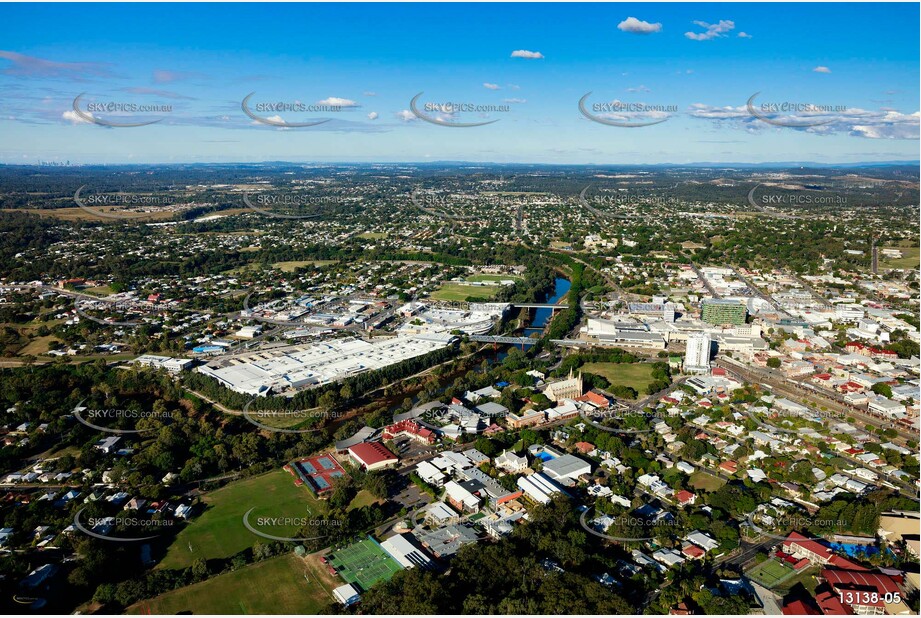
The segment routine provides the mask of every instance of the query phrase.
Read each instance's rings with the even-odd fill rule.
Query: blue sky
[[[0,163],[33,163],[40,160],[97,163],[300,161],[464,161],[562,163],[651,163],[808,161],[844,162],[918,159],[919,43],[918,4],[569,4],[352,4],[330,5],[256,4],[53,4],[6,4],[0,30]],[[264,122],[249,118],[240,103],[251,92],[250,108],[270,102],[339,105],[336,112],[255,112]],[[820,112],[777,112],[770,123],[752,117],[745,103],[758,91],[755,105],[792,103],[828,106]],[[446,113],[445,108],[426,113],[424,103],[508,106],[508,111]],[[586,105],[595,117],[622,122],[666,121],[650,126],[627,128],[593,122],[579,112],[578,100],[590,91]],[[106,104],[170,105],[170,112],[106,113]],[[499,122],[464,128],[430,123],[412,113],[409,100],[422,91],[419,106],[425,116],[445,123]],[[299,128],[277,126],[277,122],[320,122],[324,124]],[[114,128],[103,124],[157,121],[147,126]],[[627,113],[600,106],[614,102],[631,104]]]

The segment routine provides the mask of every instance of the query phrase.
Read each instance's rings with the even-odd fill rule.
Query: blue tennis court
[[[328,470],[333,469],[336,467],[330,459],[326,457],[322,457],[317,459],[317,463],[321,466],[323,470]]]
[[[334,479],[346,476],[346,472],[331,455],[319,455],[313,457],[309,457],[292,462],[287,468],[297,476],[302,484],[315,494],[321,494],[331,490]]]

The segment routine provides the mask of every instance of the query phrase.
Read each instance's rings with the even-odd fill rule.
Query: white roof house
[[[456,482],[452,480],[447,482],[444,486],[446,499],[451,503],[465,510],[477,511],[479,507],[480,498],[476,496]]]
[[[446,477],[444,473],[430,462],[426,461],[422,461],[417,466],[415,471],[424,482],[437,487],[444,484]]]
[[[333,590],[333,595],[342,605],[347,606],[351,605],[358,601],[360,597],[358,590],[351,584],[345,584],[338,587]]]
[[[569,454],[565,454],[558,458],[547,461],[543,463],[543,472],[552,479],[565,485],[571,485],[577,479],[584,474],[590,474],[591,470],[591,464],[579,458]]]
[[[414,537],[408,534],[397,534],[384,541],[380,544],[383,549],[405,568],[411,568],[415,566],[419,566],[426,568],[431,566],[432,560],[428,553],[414,542]]]

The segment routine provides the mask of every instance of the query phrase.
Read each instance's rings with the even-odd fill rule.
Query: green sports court
[[[335,550],[327,556],[329,564],[335,568],[346,583],[356,584],[366,591],[377,582],[383,580],[388,580],[403,567],[383,549],[376,540],[369,536],[343,548]]]
[[[795,572],[793,568],[781,562],[774,558],[770,558],[746,572],[746,576],[753,581],[769,589],[778,585],[790,577]]]

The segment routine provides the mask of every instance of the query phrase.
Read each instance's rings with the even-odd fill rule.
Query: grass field
[[[780,562],[776,558],[772,558],[765,561],[746,572],[746,576],[767,588],[772,588],[795,572],[792,568]]]
[[[336,260],[308,260],[304,261],[284,261],[275,263],[271,266],[284,272],[294,272],[296,268],[301,268],[309,265],[322,266],[336,263]]]
[[[348,583],[356,583],[364,590],[368,590],[376,582],[389,579],[403,567],[399,564],[382,549],[379,544],[370,538],[366,538],[329,554],[329,563],[336,568],[342,578]]]
[[[300,518],[321,516],[325,511],[325,504],[313,496],[307,488],[294,486],[294,477],[280,469],[262,475],[233,482],[205,496],[204,501],[208,508],[179,533],[160,564],[160,568],[183,568],[191,565],[196,558],[217,558],[228,557],[260,541],[269,542],[244,528],[242,518],[246,512],[255,507],[249,519],[250,524],[257,528],[257,517],[291,517]],[[267,533],[277,536],[295,536],[298,527],[273,526]]]
[[[602,376],[608,380],[612,386],[624,386],[634,388],[640,396],[645,394],[647,386],[654,381],[651,374],[653,370],[652,364],[644,363],[622,364],[601,362],[603,363],[587,363],[580,368],[584,372]]]
[[[436,290],[431,295],[432,299],[444,301],[465,301],[471,298],[493,298],[502,287],[497,285],[481,286],[472,286],[454,282],[445,282]]]
[[[902,253],[902,258],[884,258],[880,247],[879,259],[880,265],[884,267],[898,269],[915,269],[919,268],[919,255],[921,255],[921,248],[914,246],[891,246],[885,248],[892,248],[899,249]]]
[[[506,274],[499,275],[489,274],[477,274],[466,277],[466,281],[477,282],[486,282],[508,280],[513,280],[520,281],[521,277],[516,275]]]
[[[85,288],[81,290],[83,293],[101,297],[105,297],[110,295],[114,293],[113,289],[107,285]]]
[[[358,235],[357,238],[370,239],[382,239],[387,237],[387,234],[382,232],[365,232]]]
[[[9,209],[15,211],[36,214],[43,217],[51,217],[67,221],[95,221],[116,223],[120,220],[92,214],[78,207],[66,207],[54,209]],[[128,211],[124,209],[107,206],[93,206],[89,209],[97,212],[122,214],[126,217],[147,220],[161,220],[172,219],[177,211],[170,210],[154,211],[144,213]]]
[[[305,561],[291,553],[254,564],[233,572],[220,575],[203,582],[169,592],[149,600],[142,601],[128,608],[127,614],[146,614],[175,615],[181,613],[223,615],[232,614],[283,614],[292,615],[321,613],[333,599],[330,592],[320,579],[308,573],[309,581],[305,578],[306,566]]]
[[[355,509],[372,505],[381,501],[372,494],[366,490],[360,490],[349,505],[349,509]]]
[[[727,483],[722,479],[699,471],[692,474],[689,479],[689,485],[695,489],[711,492],[715,491]]]
[[[51,334],[43,337],[37,337],[33,339],[21,349],[19,350],[18,354],[23,356],[26,355],[35,355],[46,354],[49,350],[49,344],[56,341],[59,342],[61,341]]]

